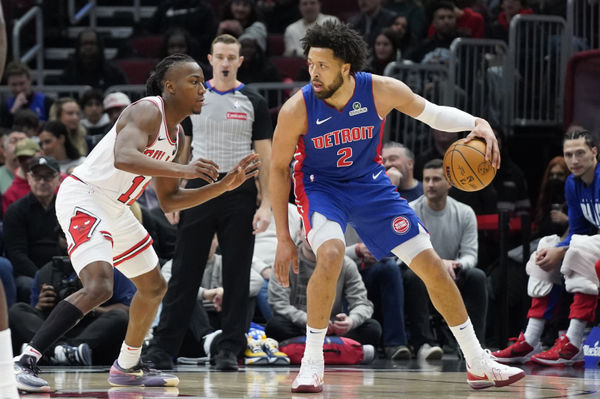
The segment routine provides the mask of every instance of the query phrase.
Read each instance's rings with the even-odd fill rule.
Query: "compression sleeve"
[[[470,114],[453,107],[437,105],[425,100],[425,107],[421,114],[416,117],[416,119],[425,123],[436,130],[451,132],[459,132],[475,129],[475,122],[476,118]]]

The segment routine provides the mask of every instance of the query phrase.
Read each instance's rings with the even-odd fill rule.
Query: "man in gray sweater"
[[[445,178],[443,172],[443,164],[441,159],[435,159],[425,163],[423,171],[423,181],[424,195],[409,203],[429,231],[432,245],[443,261],[449,274],[455,281],[463,298],[468,313],[473,323],[474,329],[480,342],[484,343],[488,296],[485,273],[476,267],[477,263],[478,239],[476,215],[470,206],[459,202],[448,196],[450,185]],[[413,304],[418,303],[421,298],[407,298],[406,303]]]
[[[364,345],[368,344],[378,347],[382,330],[380,325],[376,320],[371,318],[374,310],[373,304],[367,299],[367,291],[355,262],[346,256],[342,268],[337,284],[336,296],[331,313],[327,334],[348,337]],[[307,314],[306,287],[316,265],[316,257],[304,239],[298,249],[299,274],[295,274],[290,268],[290,278],[289,287],[283,287],[273,273],[269,282],[269,303],[273,312],[273,317],[266,325],[266,335],[279,341],[299,336],[304,336],[306,332]],[[347,304],[347,313],[344,312],[344,303]]]

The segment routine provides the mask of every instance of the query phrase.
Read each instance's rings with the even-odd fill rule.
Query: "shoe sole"
[[[266,357],[260,357],[258,358],[245,358],[244,362],[246,366],[247,365],[264,365],[269,364],[269,359]]]
[[[531,360],[533,362],[545,366],[553,366],[557,367],[574,366],[580,366],[584,365],[585,361],[581,359],[573,360],[562,359],[554,360],[550,360],[539,358],[532,357]]]
[[[468,384],[474,389],[478,390],[479,389],[483,389],[488,388],[493,386],[498,387],[503,387],[514,383],[520,380],[526,376],[525,372],[523,371],[519,373],[512,376],[505,380],[498,381],[480,380],[467,380]]]
[[[50,392],[51,390],[49,385],[40,387],[34,387],[23,385],[18,382],[17,381],[16,386],[19,391],[32,393],[39,392]]]
[[[269,364],[274,365],[288,365],[290,364],[290,360],[289,358],[277,357],[272,357],[274,358],[269,358]]]
[[[505,358],[497,357],[492,354],[494,360],[500,363],[505,364],[524,364],[530,361],[533,355],[529,355],[521,357],[517,357]]]
[[[441,360],[443,356],[443,351],[435,351],[431,353],[424,357],[424,360],[430,361],[435,360]]]
[[[164,383],[161,385],[151,385],[120,382],[113,380],[112,382],[109,376],[108,382],[111,386],[118,387],[175,387],[179,384],[179,380],[178,378],[172,379],[163,379]]]
[[[291,388],[291,392],[294,393],[317,393],[322,392],[323,388],[322,384],[321,386],[316,387],[313,385],[299,385],[299,386],[295,388]]]

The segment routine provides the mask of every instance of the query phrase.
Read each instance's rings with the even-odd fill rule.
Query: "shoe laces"
[[[19,364],[22,368],[24,370],[29,374],[31,374],[37,377],[41,370],[40,369],[37,365],[37,363],[34,357],[27,355],[23,355],[18,361]]]
[[[548,353],[558,353],[566,344],[565,340],[566,336],[564,335],[556,339],[553,345],[547,352]]]

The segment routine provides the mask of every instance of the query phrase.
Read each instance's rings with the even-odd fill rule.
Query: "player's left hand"
[[[230,191],[238,187],[248,179],[253,178],[258,175],[260,163],[259,156],[255,153],[251,153],[242,159],[236,166],[231,169],[223,179],[218,182],[226,186],[226,191]]]
[[[352,329],[354,321],[349,316],[344,313],[340,313],[336,315],[336,319],[333,323],[335,329],[336,335],[343,335],[345,334]]]
[[[260,206],[255,212],[252,225],[253,225],[253,234],[255,235],[259,233],[263,232],[267,229],[270,224],[271,217],[271,212],[269,206]]]
[[[475,128],[465,137],[465,143],[476,137],[484,139],[486,143],[486,150],[485,159],[490,161],[494,167],[498,170],[501,162],[498,141],[491,127],[487,121],[478,117],[475,122]]]

